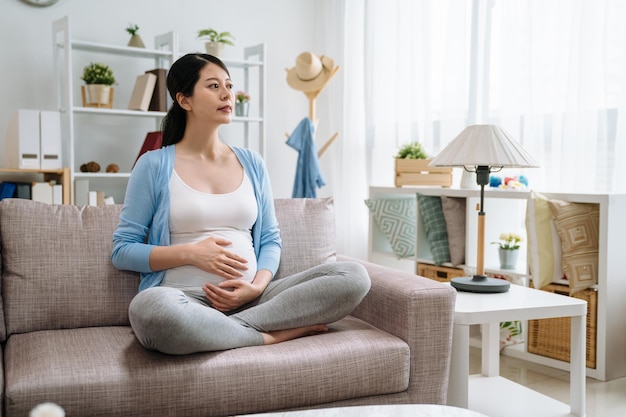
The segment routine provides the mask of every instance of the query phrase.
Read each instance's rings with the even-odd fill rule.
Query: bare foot
[[[261,332],[264,341],[264,345],[276,344],[281,342],[291,340],[300,337],[317,333],[324,332],[328,331],[328,327],[323,324],[318,325],[314,325],[301,327],[297,328],[274,331],[270,332]]]

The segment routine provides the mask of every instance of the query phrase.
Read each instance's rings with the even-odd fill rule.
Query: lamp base
[[[479,293],[503,293],[508,291],[510,287],[510,283],[506,280],[488,277],[484,275],[475,275],[472,277],[460,277],[451,279],[451,286],[460,291]]]

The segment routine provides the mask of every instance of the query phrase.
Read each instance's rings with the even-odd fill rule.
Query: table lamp
[[[485,273],[484,264],[485,214],[484,207],[484,188],[489,182],[491,172],[497,172],[504,168],[539,167],[533,158],[507,133],[496,125],[469,125],[433,159],[429,165],[434,166],[459,167],[476,174],[476,181],[480,188],[480,203],[478,215],[478,226],[477,259],[476,273],[471,277],[460,277],[451,279],[451,285],[458,290],[462,291],[482,293],[501,293],[509,291],[510,283],[506,280],[487,277]]]

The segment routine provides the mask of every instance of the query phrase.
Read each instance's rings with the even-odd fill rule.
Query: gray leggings
[[[155,287],[144,290],[137,294],[131,302],[129,308],[130,323],[137,338],[144,347],[169,354],[180,355],[206,351],[215,351],[263,344],[262,332],[289,329],[311,325],[332,323],[348,315],[366,295],[370,287],[369,277],[364,267],[356,262],[336,262],[318,266],[290,276],[271,281],[262,295],[236,312],[226,314],[194,300],[178,289],[167,287]]]

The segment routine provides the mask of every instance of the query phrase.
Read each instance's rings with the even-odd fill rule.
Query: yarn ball
[[[490,176],[489,186],[493,188],[496,188],[501,186],[502,184],[502,178],[498,176],[494,175]]]
[[[97,162],[93,161],[90,161],[80,166],[80,171],[83,172],[99,172],[100,170],[100,166]]]
[[[523,184],[527,187],[528,187],[529,183],[527,177],[523,175],[520,175],[518,179],[519,182]]]

